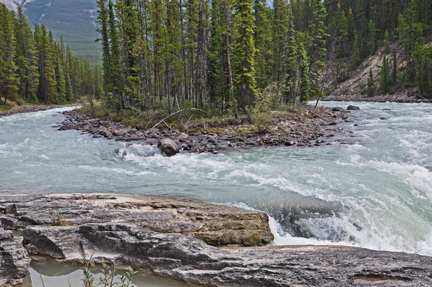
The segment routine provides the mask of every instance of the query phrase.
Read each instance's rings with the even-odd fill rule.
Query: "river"
[[[399,251],[432,256],[432,104],[424,104],[323,102],[327,106],[345,106],[352,104],[359,106],[360,110],[351,112],[351,122],[343,124],[342,128],[352,130],[352,145],[335,144],[313,148],[285,147],[267,147],[217,154],[181,154],[170,158],[162,156],[156,148],[148,145],[124,143],[94,138],[75,130],[58,132],[55,127],[65,118],[59,113],[67,108],[16,115],[0,118],[0,193],[48,193],[97,192],[149,194],[187,198],[265,211],[269,214],[271,226],[275,236],[274,244],[325,244],[350,245],[379,250]],[[289,214],[298,214],[296,222],[289,222]],[[294,236],[300,232],[304,237]]]

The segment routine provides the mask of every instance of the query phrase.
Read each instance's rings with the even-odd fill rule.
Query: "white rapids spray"
[[[311,148],[259,148],[217,155],[201,154],[181,154],[168,158],[163,156],[156,148],[144,143],[129,144],[101,139],[94,139],[77,131],[56,131],[55,126],[63,120],[60,109],[0,118],[0,192],[27,193],[56,192],[103,192],[149,194],[190,198],[210,202],[240,206],[265,211],[271,216],[270,224],[275,236],[274,244],[344,244],[380,250],[401,251],[432,256],[432,104],[358,103],[325,102],[324,105],[345,107],[351,103],[361,107],[360,111],[352,111],[350,115],[351,123],[347,123],[343,128],[353,130],[351,141],[356,141],[355,145],[335,145]]]

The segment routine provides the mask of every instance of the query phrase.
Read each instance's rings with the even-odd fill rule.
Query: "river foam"
[[[60,109],[35,113],[15,115],[0,119],[0,192],[101,192],[151,194],[195,199],[222,204],[233,204],[266,212],[271,217],[270,224],[275,235],[274,244],[321,244],[348,245],[383,250],[411,252],[432,256],[432,104],[354,103],[324,102],[329,106],[354,104],[360,106],[361,111],[351,111],[350,118],[354,121],[341,127],[353,130],[354,145],[335,145],[312,148],[285,147],[257,148],[216,155],[206,154],[180,154],[170,158],[164,157],[156,147],[141,143],[125,143],[93,138],[78,131],[56,131],[55,126],[63,120]],[[300,230],[305,237],[295,236],[294,230]],[[299,216],[292,222],[288,219]]]

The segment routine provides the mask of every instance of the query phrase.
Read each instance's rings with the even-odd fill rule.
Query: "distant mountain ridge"
[[[100,57],[101,51],[99,43],[95,43],[95,39],[99,36],[95,30],[97,27],[95,22],[97,17],[97,9],[95,0],[0,0],[11,10],[16,11],[19,5],[23,7],[24,13],[27,17],[31,27],[33,28],[34,24],[44,24],[47,28],[53,32],[54,36],[57,41],[63,36],[64,42],[69,44],[72,51],[76,56],[88,59],[92,62],[100,61]]]

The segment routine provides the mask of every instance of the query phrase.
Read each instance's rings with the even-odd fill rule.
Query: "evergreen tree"
[[[288,4],[283,0],[275,0],[273,3],[273,33],[272,37],[273,43],[273,59],[272,63],[273,69],[273,81],[280,82],[284,73],[282,63],[283,65],[283,60],[284,48],[286,41],[289,13],[288,10]]]
[[[15,57],[18,68],[17,72],[20,77],[19,94],[22,97],[27,101],[37,101],[36,94],[37,88],[39,84],[39,77],[37,67],[37,60],[36,49],[33,34],[23,13],[21,6],[19,6],[18,10],[16,32],[16,53]]]
[[[237,71],[239,87],[238,86],[239,94],[239,100],[240,106],[243,110],[248,106],[253,106],[256,91],[255,88],[256,83],[255,78],[255,48],[253,36],[254,24],[254,17],[252,11],[252,0],[237,0],[236,5],[236,13],[238,24],[238,33],[239,37],[236,46],[236,53],[239,65]]]
[[[305,49],[302,43],[299,47],[300,63],[300,75],[299,84],[300,102],[305,102],[310,98],[311,90],[311,83],[310,79],[309,66],[310,66],[308,57]]]
[[[307,48],[307,53],[310,59],[309,68],[311,86],[310,87],[310,92],[313,97],[317,97],[321,95],[320,80],[320,71],[326,67],[324,63],[326,56],[326,43],[325,36],[328,36],[325,32],[325,25],[324,20],[326,17],[326,11],[324,6],[321,0],[314,0],[313,5],[312,19],[309,25],[309,34],[306,38]]]
[[[292,14],[291,9],[289,9],[289,16],[288,21],[286,41],[284,48],[285,73],[284,78],[284,90],[283,94],[285,102],[291,101],[295,102],[296,96],[297,72],[298,68],[297,66],[298,58],[298,49],[295,33],[294,20]]]
[[[222,112],[229,104],[229,99],[226,99],[227,89],[228,85],[226,77],[226,52],[225,33],[226,29],[225,25],[224,8],[224,0],[216,0],[212,1],[211,18],[211,33],[209,53],[209,68],[208,73],[209,95],[209,100],[212,102],[220,102]]]
[[[118,38],[118,34],[117,29],[113,2],[110,0],[109,3],[109,34],[111,58],[110,69],[111,74],[108,76],[110,84],[107,85],[107,89],[109,98],[108,100],[109,104],[115,107],[118,111],[124,107],[124,103],[122,95],[123,86],[124,80],[121,61],[120,48],[120,44]]]
[[[392,53],[393,57],[393,63],[392,78],[393,84],[396,84],[397,82],[397,66],[398,68],[397,62],[396,49],[394,48]]]
[[[110,67],[111,69],[110,56],[110,51],[108,33],[108,19],[109,15],[108,8],[106,4],[108,2],[105,0],[99,0],[95,3],[97,3],[98,11],[98,15],[96,23],[101,26],[96,30],[101,34],[101,38],[96,39],[96,41],[101,41],[102,51],[102,58],[104,74],[106,75],[106,84],[108,84],[110,80],[109,77],[111,74]]]
[[[368,85],[368,95],[369,97],[373,97],[375,92],[374,82],[373,77],[372,69],[369,70]]]
[[[385,54],[384,55],[382,63],[381,72],[380,84],[380,88],[383,93],[387,93],[390,89],[390,76],[389,63]]]
[[[271,15],[271,11],[267,6],[265,0],[255,0],[253,8],[255,20],[254,41],[256,49],[256,62],[255,60],[257,87],[264,88],[269,83],[273,73],[274,59],[273,54],[274,44],[272,32],[272,24],[269,19]],[[280,41],[282,37],[278,36],[277,39]]]
[[[15,56],[15,46],[14,23],[14,14],[7,9],[3,4],[0,12],[2,12],[1,19],[2,20],[1,24],[3,40],[3,45],[2,68],[0,76],[1,76],[0,80],[1,94],[3,94],[5,98],[5,104],[7,99],[14,101],[18,98],[19,78],[17,72],[18,68],[16,65],[14,60]]]
[[[65,74],[65,83],[66,97],[66,101],[69,102],[73,102],[74,98],[73,95],[73,91],[71,81],[69,74]]]

